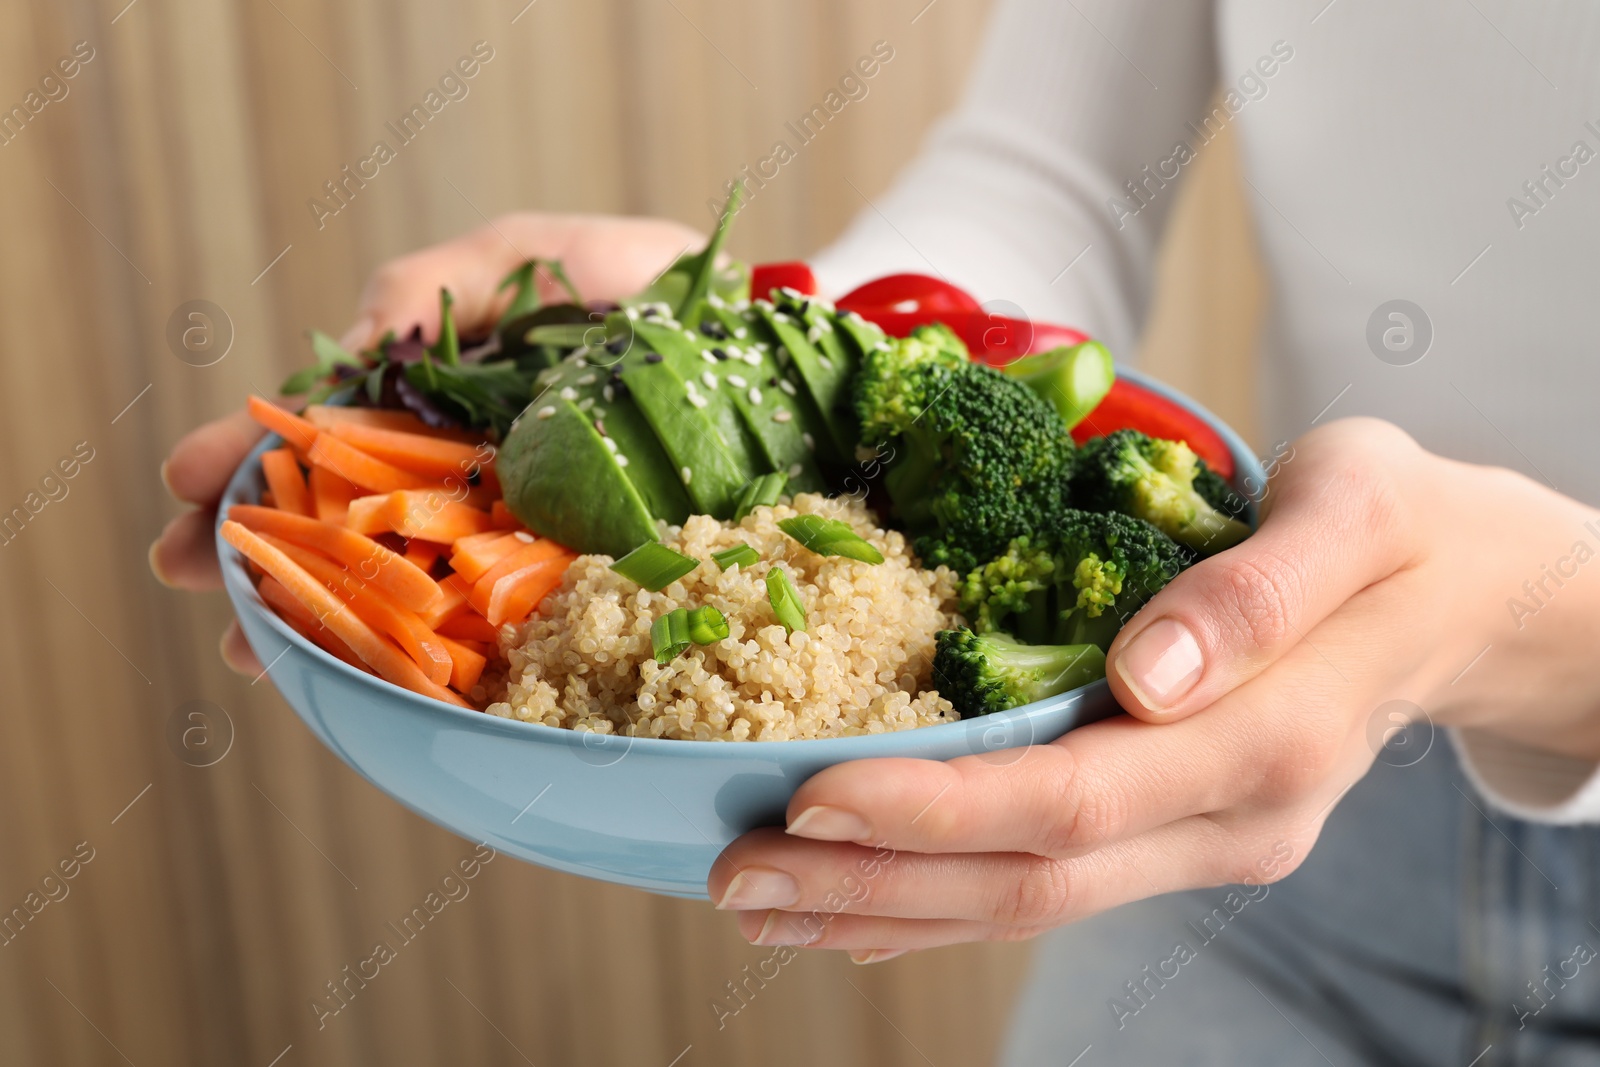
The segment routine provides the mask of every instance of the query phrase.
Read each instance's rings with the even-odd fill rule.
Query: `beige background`
[[[0,950],[0,1063],[177,1064],[525,1063],[668,1064],[969,1064],[989,1061],[1027,958],[1023,946],[956,948],[864,969],[828,955],[801,958],[719,1033],[707,1004],[742,967],[765,956],[708,907],[580,881],[502,858],[326,1030],[317,1032],[309,999],[471,847],[385,800],[314,742],[268,685],[231,676],[213,654],[226,603],[165,590],[145,571],[145,547],[176,510],[156,481],[157,462],[186,428],[224,412],[305,360],[304,328],[342,329],[364,276],[386,257],[447,237],[512,207],[665,214],[705,226],[705,201],[738,165],[755,159],[879,37],[896,47],[894,63],[742,216],[733,250],[753,260],[801,256],[839,231],[866,195],[878,193],[959,87],[985,16],[983,2],[900,0],[879,4],[632,0],[477,0],[471,3],[153,0],[37,4],[0,0],[0,106],[8,108],[80,39],[96,55],[0,156],[0,306],[5,312],[0,417],[0,510],[10,510],[81,440],[95,457],[0,555],[0,911],[14,906],[81,841],[95,852],[69,889]],[[1166,254],[1148,364],[1250,431],[1242,381],[1261,296],[1230,151],[1211,150],[1196,165]],[[305,203],[479,39],[496,51],[470,88],[319,233]],[[163,340],[169,313],[197,296],[226,308],[237,334],[228,357],[207,369],[180,363]],[[193,699],[221,705],[237,732],[227,758],[207,769],[180,763],[164,738],[174,708]]]

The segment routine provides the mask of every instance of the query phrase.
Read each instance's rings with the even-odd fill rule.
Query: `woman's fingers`
[[[1264,670],[1357,592],[1405,567],[1415,555],[1404,513],[1393,479],[1398,465],[1424,454],[1408,436],[1390,424],[1371,419],[1349,419],[1330,424],[1297,441],[1294,462],[1273,485],[1275,506],[1258,531],[1243,543],[1185,571],[1155,596],[1113,642],[1108,654],[1108,676],[1113,693],[1128,713],[1151,722],[1170,722],[1204,708]]]
[[[214,535],[215,511],[206,509],[187,511],[173,519],[149,549],[149,563],[152,571],[161,582],[170,587],[195,591],[208,591],[222,588],[222,580]]]
[[[788,834],[818,840],[841,840],[924,853],[1023,852],[1060,857],[1097,849],[1184,817],[1222,809],[1235,802],[1251,783],[1250,768],[1260,755],[1231,715],[1220,712],[1199,720],[1158,726],[1122,716],[1079,729],[1050,744],[940,762],[913,758],[846,762],[824,769],[799,787],[788,809]]]
[[[1017,940],[1044,932],[1045,928],[1031,929],[1004,927],[997,924],[948,919],[913,919],[820,912],[816,914],[771,910],[739,913],[738,922],[740,933],[752,944],[766,946],[792,946],[850,951],[857,962],[878,962],[907,951],[971,942]],[[877,952],[872,959],[858,958]]]
[[[253,677],[261,675],[263,669],[259,659],[249,645],[237,621],[233,619],[224,633],[219,646],[220,653],[225,663],[233,670],[239,674]]]
[[[700,236],[692,230],[667,220],[518,213],[504,216],[457,239],[390,261],[373,274],[361,299],[356,320],[344,338],[347,349],[373,345],[389,329],[402,336],[420,324],[425,338],[436,338],[439,324],[439,290],[450,289],[457,326],[465,333],[480,332],[494,322],[513,297],[498,286],[510,270],[531,259],[559,259],[580,294],[587,299],[609,299],[639,290]],[[555,278],[542,267],[537,276],[542,299],[569,300]]]
[[[925,854],[795,839],[775,829],[755,831],[730,845],[714,866],[707,887],[717,907],[726,910],[775,910],[813,916],[843,913],[917,919],[953,919],[1027,930],[1075,921],[1115,906],[1165,892],[1233,880],[1238,848],[1229,831],[1210,819],[1195,818],[1168,825],[1134,839],[1077,857],[1053,858],[1021,853]]]
[[[265,432],[241,410],[192,430],[176,444],[161,471],[162,478],[173,496],[179,500],[203,507],[215,506],[237,467]]]

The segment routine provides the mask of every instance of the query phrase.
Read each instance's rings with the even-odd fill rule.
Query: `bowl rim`
[[[902,752],[875,753],[865,750],[874,746],[896,749],[935,747],[942,741],[969,735],[978,723],[984,730],[1025,728],[1031,737],[1042,720],[1079,703],[1088,695],[1109,686],[1105,679],[1026,705],[982,717],[898,731],[833,738],[732,742],[722,743],[580,731],[492,715],[484,711],[460,708],[409,690],[338,660],[295,630],[264,603],[250,578],[242,554],[221,538],[220,529],[230,507],[257,495],[254,487],[263,453],[283,443],[277,434],[268,434],[253,448],[231,476],[219,503],[214,530],[225,586],[236,611],[249,610],[291,647],[310,657],[317,666],[373,687],[373,697],[394,697],[414,710],[447,715],[440,725],[455,720],[476,730],[520,736],[532,741],[600,751],[611,747],[627,753],[640,744],[644,751],[663,758],[770,759],[780,751],[812,760],[832,760],[906,754]],[[1179,405],[1203,421],[1220,436],[1235,458],[1234,489],[1253,476],[1260,485],[1267,479],[1260,460],[1242,437],[1212,412],[1177,389],[1118,364],[1116,374]],[[1252,527],[1259,511],[1253,494],[1242,492]]]

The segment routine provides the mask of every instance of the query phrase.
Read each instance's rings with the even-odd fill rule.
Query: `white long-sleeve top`
[[[1124,357],[1132,353],[1148,306],[1156,248],[1183,173],[1223,125],[1236,131],[1272,297],[1263,339],[1262,423],[1269,441],[1293,440],[1319,417],[1364,414],[1390,419],[1441,455],[1518,469],[1581,501],[1600,505],[1595,412],[1600,405],[1600,367],[1594,337],[1600,294],[1600,6],[1586,0],[1293,0],[1000,0],[965,98],[894,185],[814,262],[824,291],[839,293],[872,276],[906,270],[940,274],[985,299],[1007,299],[1033,318],[1087,328]],[[1471,775],[1501,807],[1546,822],[1600,821],[1600,780],[1589,763],[1521,750],[1477,734],[1455,738]],[[1376,356],[1367,336],[1375,311],[1392,300],[1411,301],[1426,318],[1380,319]],[[1425,325],[1432,327],[1426,354],[1414,363]]]

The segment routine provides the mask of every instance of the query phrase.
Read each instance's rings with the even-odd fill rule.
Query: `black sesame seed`
[[[713,320],[705,320],[700,323],[699,328],[701,333],[706,336],[716,339],[726,339],[727,335],[726,329],[719,321]]]
[[[619,380],[614,387],[614,397],[617,399],[624,399],[630,396],[630,389],[625,383]]]
[[[605,347],[607,351],[614,355],[620,355],[627,349],[627,339],[624,337],[619,337],[606,343]]]
[[[711,354],[719,361],[726,361],[729,357],[725,350],[719,347],[712,347],[710,350]]]
[[[770,378],[769,379],[769,387],[776,388],[778,384],[778,380],[775,376]]]
[[[798,307],[798,314],[803,318],[807,313],[811,303],[807,300],[800,303]]]
[[[662,362],[663,356],[658,353],[653,352],[646,354],[644,358],[646,363],[656,364]]]
[[[653,305],[649,305],[642,309],[640,313],[642,317],[649,318],[655,318],[659,313],[659,309]]]

